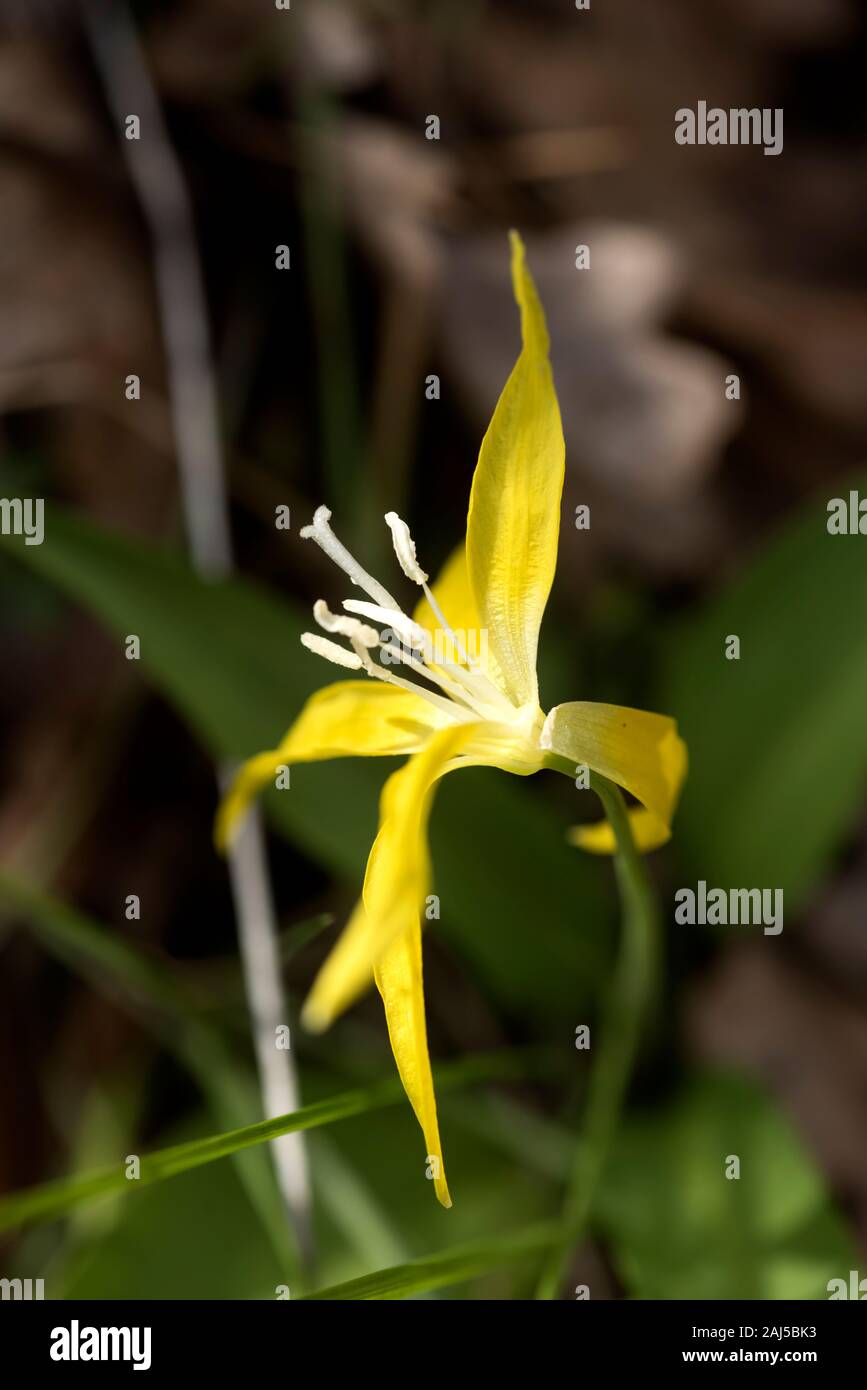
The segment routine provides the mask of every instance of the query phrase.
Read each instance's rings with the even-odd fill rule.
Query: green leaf
[[[393,1300],[406,1298],[418,1293],[465,1282],[508,1265],[542,1255],[556,1237],[556,1225],[540,1224],[506,1236],[476,1242],[367,1275],[308,1295],[311,1300]]]
[[[756,1085],[738,1076],[707,1076],[693,1080],[669,1107],[627,1120],[614,1147],[594,1210],[594,1221],[611,1240],[616,1264],[629,1294],[648,1299],[817,1299],[827,1297],[826,1281],[853,1268],[854,1251],[817,1172],[783,1115]],[[726,1177],[726,1168],[733,1156],[740,1160],[740,1177]]]
[[[206,584],[176,558],[129,537],[110,534],[59,509],[46,509],[46,539],[40,547],[23,547],[7,537],[11,551],[95,614],[121,637],[134,632],[141,638],[141,661],[153,682],[180,710],[216,757],[246,756],[274,745],[327,671],[298,642],[309,621],[291,604],[244,580]],[[433,818],[436,888],[443,902],[441,929],[462,951],[501,1004],[532,1015],[541,1027],[572,1016],[582,1000],[588,999],[607,962],[608,921],[604,870],[565,844],[565,826],[524,780],[470,771],[448,779],[441,795],[445,810]],[[375,829],[379,789],[394,760],[344,759],[293,769],[291,791],[271,791],[265,802],[283,830],[306,852],[333,872],[360,884]]]
[[[828,535],[825,499],[819,499],[781,533],[730,587],[676,633],[658,706],[677,717],[690,750],[690,771],[674,830],[673,849],[688,872],[716,887],[777,887],[784,889],[786,909],[791,913],[817,884],[850,829],[867,785],[867,660],[867,592],[864,537]],[[724,653],[727,636],[740,637],[740,660],[727,660]]]
[[[141,1156],[139,1179],[128,1179],[123,1162],[83,1175],[76,1175],[0,1197],[0,1231],[41,1220],[53,1219],[89,1200],[114,1192],[134,1191],[281,1136],[326,1125],[399,1102],[405,1096],[399,1078],[395,1077],[308,1105],[292,1113]],[[548,1068],[548,1060],[538,1053],[512,1051],[475,1055],[435,1070],[437,1092],[485,1081],[512,1080]]]

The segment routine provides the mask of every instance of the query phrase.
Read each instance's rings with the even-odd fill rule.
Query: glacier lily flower
[[[565,449],[544,317],[519,236],[511,233],[512,279],[521,321],[522,347],[481,446],[471,490],[466,539],[430,586],[407,527],[394,512],[386,515],[402,574],[423,592],[412,616],[344,548],[331,529],[329,509],[320,507],[301,537],[315,541],[367,598],[346,600],[339,614],[318,600],[313,613],[325,635],[306,633],[301,640],[309,650],[364,677],[328,685],[310,699],[277,748],[258,754],[241,767],[218,812],[217,841],[224,846],[247,805],[281,765],[344,756],[409,755],[406,763],[389,777],[382,792],[379,830],[370,854],[360,901],[316,979],[302,1016],[312,1029],[323,1030],[375,980],[382,997],[390,1039],[400,1076],[424,1135],[436,1195],[444,1206],[451,1206],[442,1155],[426,1033],[422,980],[421,911],[431,882],[426,828],[436,785],[445,774],[475,766],[492,766],[523,777],[549,767],[573,776],[584,765],[628,790],[637,803],[629,812],[636,845],[646,851],[665,842],[686,768],[686,749],[671,718],[613,705],[581,702],[558,705],[545,714],[540,706],[536,664],[538,633],[556,566]],[[596,853],[616,849],[612,828],[604,822],[572,832],[574,842]]]

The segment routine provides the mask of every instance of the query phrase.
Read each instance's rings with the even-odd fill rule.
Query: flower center
[[[349,599],[343,602],[344,613],[332,613],[322,599],[314,603],[314,617],[324,632],[347,639],[349,647],[315,633],[304,633],[300,640],[307,649],[347,669],[364,670],[368,676],[411,691],[428,701],[455,722],[471,722],[479,719],[513,722],[519,712],[491,680],[449,623],[428,584],[428,575],[421,569],[408,527],[394,511],[384,516],[391,533],[395,553],[404,575],[422,589],[440,628],[433,634],[409,617],[386,589],[368,574],[336,537],[330,526],[331,511],[322,505],[315,512],[312,524],[301,529],[301,538],[314,540],[355,585],[368,594],[368,600]],[[393,666],[412,673],[416,680],[395,672]]]

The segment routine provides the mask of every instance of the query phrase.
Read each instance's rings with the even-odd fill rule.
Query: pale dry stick
[[[170,409],[176,447],[185,530],[195,567],[204,578],[219,579],[232,570],[230,529],[206,303],[190,199],[128,5],[121,0],[109,4],[84,2],[82,16],[107,99],[120,131],[127,168],[151,234],[158,307],[166,354]],[[277,1028],[287,1022],[287,1006],[281,978],[274,911],[261,821],[255,809],[247,818],[228,857],[246,989],[266,1119],[298,1109],[300,1096],[292,1051],[277,1048]],[[303,1136],[295,1133],[273,1141],[272,1148],[279,1186],[304,1259],[310,1264],[313,1254],[309,1176]],[[140,119],[140,139],[126,139],[126,118],[133,114]],[[232,774],[231,766],[219,770],[221,786]]]

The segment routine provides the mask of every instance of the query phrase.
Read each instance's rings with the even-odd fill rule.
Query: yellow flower
[[[385,515],[402,573],[424,593],[412,617],[344,548],[330,528],[330,511],[321,506],[301,537],[314,540],[367,597],[343,602],[343,613],[332,613],[321,600],[314,607],[315,618],[328,637],[304,633],[306,648],[365,677],[327,686],[310,699],[278,748],[257,755],[242,767],[218,812],[217,840],[223,846],[250,801],[281,765],[349,755],[411,755],[384,785],[379,830],[369,858],[361,899],[314,984],[302,1016],[308,1027],[323,1030],[375,980],[383,1000],[390,1040],[402,1081],[423,1132],[437,1198],[449,1207],[424,1021],[420,913],[431,882],[426,828],[436,783],[447,772],[483,764],[524,776],[547,767],[572,775],[583,765],[625,788],[639,804],[629,812],[639,849],[664,844],[686,768],[686,751],[671,718],[599,703],[563,703],[545,715],[540,706],[536,665],[538,634],[556,566],[565,447],[551,369],[545,320],[518,235],[512,232],[512,279],[521,319],[522,348],[481,446],[471,491],[466,538],[431,589],[407,527],[395,513]],[[609,824],[573,830],[573,842],[599,853],[616,848]]]

